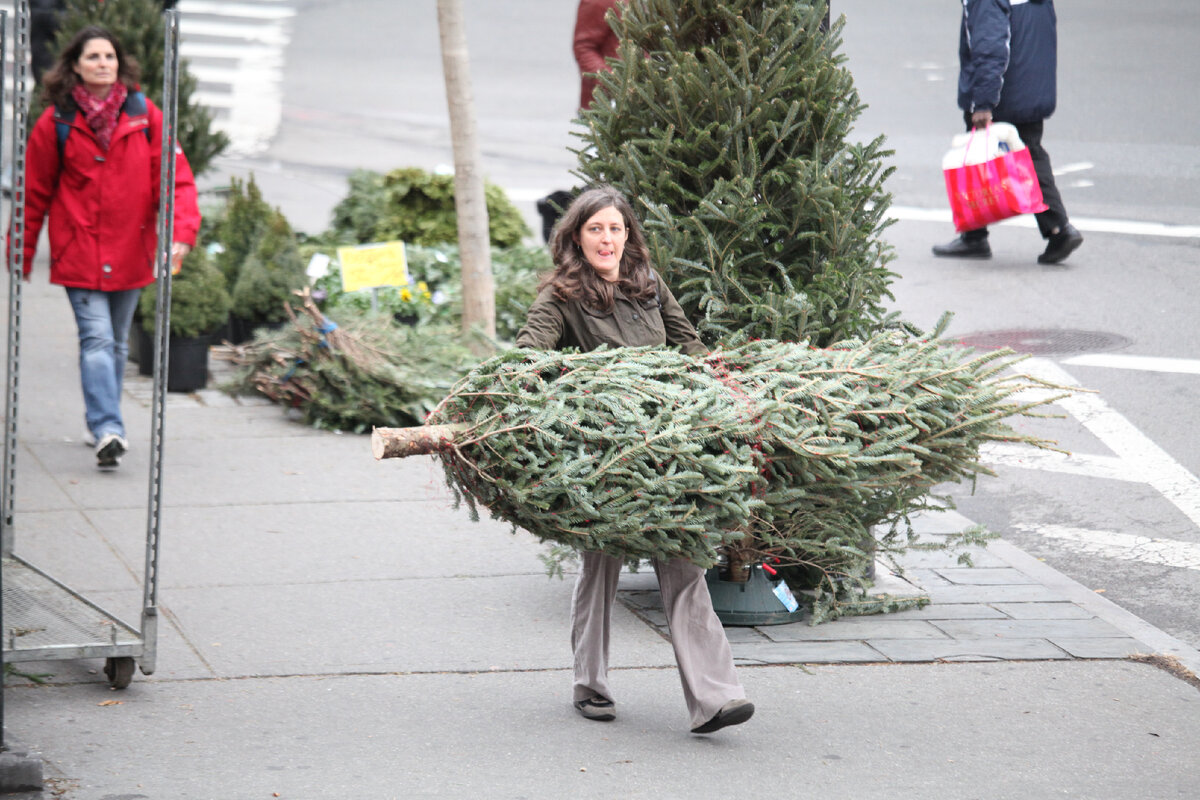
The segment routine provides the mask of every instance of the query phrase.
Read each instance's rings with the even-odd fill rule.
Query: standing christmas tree
[[[579,174],[585,181],[613,183],[642,206],[651,256],[707,344],[722,344],[733,334],[827,347],[852,339],[865,339],[897,322],[888,315],[891,249],[882,238],[890,197],[883,185],[890,172],[882,135],[864,143],[852,138],[854,124],[864,109],[840,50],[842,19],[827,25],[828,3],[823,0],[629,0],[609,19],[622,44],[610,72],[601,73],[594,103],[583,111]],[[747,528],[748,537],[726,549],[731,568],[726,574],[739,581],[752,554],[782,540],[809,573],[800,581],[819,581],[832,589],[831,576],[870,576],[878,548],[904,550],[907,515],[917,509],[945,507],[924,485],[897,496],[882,491],[868,501],[841,498],[818,513],[802,507]],[[871,530],[885,531],[878,543]]]
[[[890,249],[880,238],[890,197],[882,188],[890,169],[883,166],[883,137],[864,145],[850,141],[852,127],[863,108],[839,49],[841,22],[823,32],[826,2],[765,2],[761,0],[628,0],[613,24],[622,44],[612,71],[602,74],[595,102],[581,114],[584,130],[578,175],[586,181],[611,183],[642,205],[653,259],[705,340],[711,344],[738,330],[755,337],[828,345],[846,338],[870,336],[886,318],[882,302],[888,295]]]

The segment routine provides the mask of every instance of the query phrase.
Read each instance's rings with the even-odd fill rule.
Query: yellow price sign
[[[341,267],[342,286],[344,293],[367,289],[391,286],[406,286],[409,282],[404,242],[394,241],[338,248],[337,252]]]

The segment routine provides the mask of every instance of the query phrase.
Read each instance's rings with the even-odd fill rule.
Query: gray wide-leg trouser
[[[713,608],[705,579],[705,570],[684,559],[675,559],[668,562],[653,561],[657,576],[692,728],[706,722],[728,701],[745,697],[745,692],[736,674],[728,641]],[[607,680],[611,613],[623,560],[595,552],[583,552],[581,568],[574,592],[572,610],[572,642],[575,676],[573,699],[579,701],[597,695],[614,700]]]

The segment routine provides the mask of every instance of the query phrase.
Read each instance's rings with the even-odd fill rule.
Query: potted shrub
[[[350,192],[333,210],[332,234],[340,241],[369,242],[401,240],[410,245],[431,246],[458,241],[453,176],[431,173],[415,167],[394,169],[385,174],[362,170],[353,173],[349,181]],[[499,186],[485,182],[485,202],[488,214],[490,243],[498,247],[513,247],[531,233],[522,215]]]
[[[237,326],[251,330],[262,326],[277,327],[287,319],[285,303],[294,299],[293,293],[305,286],[308,280],[297,242],[289,223],[280,211],[274,210],[239,270],[230,294],[232,299],[231,322],[237,336]]]
[[[273,212],[269,204],[265,201],[252,173],[245,181],[231,178],[224,205],[216,215],[205,215],[205,222],[212,220],[215,235],[214,262],[223,274],[231,293],[238,280],[243,265],[250,256],[272,217]],[[252,322],[231,314],[226,327],[221,333],[222,338],[238,345],[251,337]]]
[[[212,333],[224,325],[229,316],[231,303],[224,276],[211,260],[204,247],[197,247],[184,259],[180,273],[172,278],[167,388],[171,392],[189,392],[206,386],[208,374],[208,350]],[[145,375],[152,372],[157,287],[153,283],[144,290],[139,301],[140,331],[144,334],[141,365]]]

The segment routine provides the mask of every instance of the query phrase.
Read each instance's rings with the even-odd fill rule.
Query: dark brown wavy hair
[[[657,283],[651,271],[648,249],[639,224],[628,201],[619,191],[610,186],[603,185],[586,190],[575,199],[557,224],[551,236],[550,248],[555,270],[543,278],[538,288],[552,287],[554,296],[562,301],[578,300],[589,307],[601,311],[610,311],[614,301],[614,288],[618,288],[630,300],[648,300],[657,294]],[[586,259],[577,241],[580,231],[589,219],[606,208],[614,208],[622,215],[628,232],[619,267],[619,280],[613,283],[603,279]]]
[[[82,55],[86,43],[94,39],[104,39],[112,45],[118,60],[118,72],[117,79],[131,91],[137,90],[140,77],[140,69],[135,59],[126,52],[114,34],[100,26],[90,25],[81,29],[68,43],[58,57],[53,67],[44,74],[42,79],[43,95],[47,103],[60,106],[73,107],[74,103],[71,94],[74,88],[80,81],[74,67]]]

